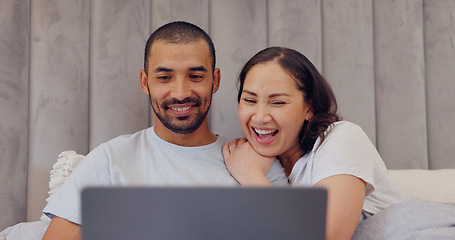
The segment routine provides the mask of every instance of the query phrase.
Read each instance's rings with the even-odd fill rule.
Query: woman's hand
[[[242,185],[257,186],[270,186],[271,184],[266,177],[266,174],[269,170],[274,160],[274,157],[265,157],[257,153],[245,138],[239,138],[241,139],[236,139],[224,145],[222,152],[227,167],[232,176]]]

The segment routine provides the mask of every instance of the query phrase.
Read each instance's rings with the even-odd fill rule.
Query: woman
[[[351,239],[359,221],[380,211],[390,205],[401,200],[402,196],[388,177],[385,165],[374,146],[361,128],[352,123],[340,120],[334,95],[329,85],[307,58],[298,52],[287,48],[273,47],[261,51],[246,63],[239,76],[240,87],[238,96],[239,108],[239,117],[246,139],[237,139],[225,145],[223,151],[227,167],[235,179],[243,185],[270,185],[265,176],[275,157],[279,159],[293,186],[310,186],[327,188],[328,193],[326,235],[327,239]]]

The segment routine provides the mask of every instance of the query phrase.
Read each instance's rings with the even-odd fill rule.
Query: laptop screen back
[[[326,203],[326,193],[325,189],[309,188],[289,188],[203,187],[146,187],[142,188],[86,188],[82,194],[82,240],[119,239],[194,240],[225,240],[259,239],[263,240],[290,239],[324,239],[325,229]]]

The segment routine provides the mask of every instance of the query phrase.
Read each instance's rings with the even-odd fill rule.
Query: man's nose
[[[173,97],[179,100],[183,100],[188,97],[191,96],[191,92],[190,85],[183,77],[178,77],[175,81],[171,92],[172,96]]]

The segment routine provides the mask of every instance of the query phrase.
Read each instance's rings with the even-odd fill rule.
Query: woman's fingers
[[[225,160],[229,158],[231,153],[230,144],[231,143],[227,143],[223,146],[222,151],[223,157]]]
[[[225,152],[224,147],[226,147],[228,151],[229,149],[229,153],[231,153],[239,147],[247,142],[248,141],[244,138],[237,138],[226,144],[225,145],[223,148],[223,152],[224,150]]]
[[[238,146],[240,146],[246,143],[247,143],[247,139],[245,138],[240,138],[239,140],[238,138],[237,145]]]

